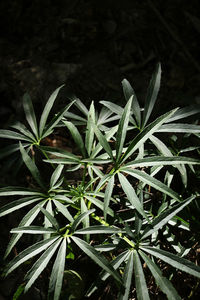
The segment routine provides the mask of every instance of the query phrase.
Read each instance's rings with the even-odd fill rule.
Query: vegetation
[[[18,143],[7,146],[1,153],[1,158],[18,153],[33,177],[28,183],[28,187],[8,186],[0,188],[0,196],[15,198],[0,208],[1,217],[21,209],[25,213],[17,228],[11,230],[12,235],[5,254],[5,259],[13,255],[12,251],[24,234],[35,235],[28,239],[29,246],[23,250],[5,265],[3,274],[7,275],[26,262],[31,266],[25,276],[24,281],[16,292],[15,299],[30,288],[41,275],[49,277],[48,299],[80,299],[84,296],[90,298],[103,285],[110,284],[116,299],[130,299],[135,287],[138,300],[150,300],[148,281],[151,275],[154,279],[156,284],[169,300],[182,299],[172,281],[174,274],[171,267],[167,276],[163,275],[163,263],[200,279],[200,267],[185,257],[196,242],[197,235],[191,230],[192,222],[199,226],[198,219],[191,212],[198,209],[199,189],[191,189],[188,183],[188,175],[198,178],[199,149],[197,145],[179,148],[188,143],[189,136],[198,141],[200,130],[200,126],[195,123],[180,123],[181,120],[199,113],[199,106],[192,106],[174,109],[150,121],[160,86],[161,68],[158,64],[150,82],[144,107],[142,108],[128,80],[121,81],[126,102],[125,108],[107,101],[101,101],[102,107],[99,113],[92,102],[89,109],[75,96],[70,97],[71,102],[48,122],[48,118],[61,86],[50,97],[44,109],[38,125],[30,97],[26,94],[23,99],[24,110],[29,128],[19,122],[13,125],[13,130],[0,130],[0,137],[14,140]],[[74,286],[83,282],[83,274],[72,267],[74,261],[79,262],[80,255],[86,255],[98,265],[94,281],[89,288],[87,282],[78,294]],[[70,133],[74,143],[73,151],[71,152],[62,147],[45,146],[46,136],[56,135],[58,131]],[[187,235],[188,243],[182,243],[181,236]],[[177,183],[179,177],[181,184]],[[48,266],[52,267],[50,272]]]

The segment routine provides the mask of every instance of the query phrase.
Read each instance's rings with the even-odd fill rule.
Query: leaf
[[[129,294],[131,286],[132,281],[133,267],[133,251],[130,251],[130,253],[128,257],[128,261],[127,261],[125,269],[123,275],[123,279],[124,291],[119,294],[118,299],[119,300],[128,300],[129,298]]]
[[[72,236],[71,239],[79,246],[81,250],[87,254],[91,259],[107,272],[113,276],[119,283],[122,283],[122,281],[119,275],[114,269],[112,266],[103,255],[102,255],[90,245],[84,241],[78,238],[79,237]]]
[[[166,123],[173,122],[177,120],[181,120],[180,119],[188,117],[195,114],[200,113],[200,105],[198,104],[194,105],[192,105],[182,108],[178,109],[175,113]]]
[[[40,138],[42,139],[51,134],[53,130],[59,122],[60,122],[64,115],[67,110],[71,107],[74,102],[74,101],[70,103],[66,106],[56,115],[55,116],[48,124],[43,130],[43,133],[41,137]]]
[[[129,182],[123,174],[119,173],[118,172],[118,177],[123,190],[124,190],[129,201],[133,206],[139,213],[140,214],[148,221],[148,218],[145,213],[143,209],[143,207],[135,192],[135,191]]]
[[[155,104],[156,99],[159,91],[160,86],[161,74],[161,67],[160,62],[156,67],[156,69],[152,77],[148,88],[147,95],[145,102],[143,118],[142,127],[144,128],[150,116],[152,111]]]
[[[181,298],[178,294],[176,290],[168,279],[162,276],[162,272],[161,271],[153,261],[143,252],[139,250],[139,253],[144,260],[151,272],[155,279],[157,285],[160,287],[161,291],[165,293],[168,299],[169,300],[181,300]]]
[[[91,153],[94,140],[94,130],[93,125],[95,122],[95,114],[94,103],[92,102],[90,106],[90,109],[88,115],[86,130],[85,141],[85,146],[87,150],[88,155],[89,157]]]
[[[65,84],[63,84],[54,91],[49,98],[45,106],[40,119],[39,130],[40,138],[43,134],[43,131],[45,127],[47,119],[54,103],[57,96],[60,90],[64,85]]]
[[[104,271],[101,271],[97,279],[91,286],[88,291],[87,290],[86,296],[89,297],[97,290],[99,286],[99,282],[101,281],[105,281],[110,275],[111,274],[107,272],[103,270]],[[119,267],[127,258],[129,254],[129,251],[125,251],[125,252],[120,253],[117,257],[110,262],[111,265],[115,270],[119,268]]]
[[[160,127],[157,132],[169,132],[186,133],[200,133],[200,126],[198,125],[190,124],[178,123],[174,123],[172,124],[165,124]]]
[[[173,190],[163,183],[155,178],[149,175],[143,171],[128,169],[129,168],[125,169],[124,167],[123,172],[124,172],[131,175],[132,176],[145,183],[162,192],[163,193],[168,195],[174,199],[180,202],[181,200],[181,199],[177,193],[173,191]]]
[[[23,97],[23,104],[24,110],[26,117],[26,119],[32,130],[36,138],[38,138],[38,128],[35,114],[32,102],[30,97],[26,92]]]
[[[11,186],[7,186],[9,187],[1,188],[0,189],[0,196],[4,196],[21,195],[26,196],[30,195],[35,196],[43,196],[45,195],[40,192],[25,188],[21,187]]]
[[[56,200],[53,200],[53,201],[57,208],[60,213],[62,213],[63,216],[69,220],[69,222],[73,222],[74,220],[70,213],[69,212],[66,206],[63,205],[63,204]]]
[[[106,220],[107,213],[110,201],[110,197],[111,198],[114,186],[114,174],[113,177],[112,175],[108,181],[108,183],[105,191],[104,204],[104,219]]]
[[[137,121],[138,126],[140,126],[141,120],[141,111],[140,106],[135,93],[129,82],[125,79],[123,79],[122,83],[124,95],[127,103],[131,96],[133,96],[132,107],[132,111],[135,116],[135,117]]]
[[[43,251],[47,248],[55,241],[59,238],[58,237],[54,237],[47,240],[43,240],[39,242],[38,242],[31,246],[27,248],[17,255],[12,261],[8,263],[4,270],[5,270],[5,276],[6,276],[14,270],[24,262],[38,254]]]
[[[160,229],[166,224],[167,224],[170,219],[171,219],[194,199],[195,199],[195,196],[192,196],[187,199],[181,202],[166,210],[153,220],[151,224],[147,225],[147,226],[144,231],[141,238],[144,239],[150,235],[151,235],[156,231]]]
[[[144,247],[140,247],[142,250],[162,260],[171,265],[175,268],[180,269],[180,270],[189,274],[197,277],[200,278],[200,267],[196,265],[188,260],[171,253],[154,247],[142,246]]]
[[[17,227],[12,229],[11,232],[12,233],[24,233],[35,234],[52,233],[56,233],[56,230],[49,227],[47,228],[40,226],[26,226],[24,227]]]
[[[50,180],[50,187],[52,190],[59,179],[62,172],[64,166],[60,164],[60,166],[59,164],[53,173]]]
[[[95,209],[91,209],[86,212],[80,214],[74,221],[71,228],[72,232],[74,232],[82,220],[95,211]]]
[[[0,208],[0,217],[1,217],[13,212],[14,211],[31,204],[38,201],[42,199],[40,196],[40,198],[30,197],[26,197],[19,199],[7,204]]]
[[[116,161],[119,161],[119,159],[122,153],[122,151],[124,144],[126,136],[129,120],[131,107],[132,101],[132,96],[127,103],[125,107],[119,123],[119,125],[116,137]]]
[[[60,295],[62,287],[63,278],[65,265],[66,249],[66,240],[64,237],[63,240],[61,244],[55,261],[53,267],[50,278],[48,294],[48,299],[52,299],[51,296],[51,295],[54,290],[54,295],[53,299],[55,300],[59,300]]]
[[[75,161],[79,162],[80,160],[81,159],[72,153],[68,151],[61,149],[53,147],[44,146],[40,146],[40,149],[46,152],[54,155],[60,157],[70,159],[74,161]]]
[[[186,164],[200,164],[200,160],[194,158],[177,156],[172,156],[168,157],[164,156],[155,156],[151,157],[146,157],[142,159],[135,160],[128,163],[121,168],[119,169],[122,170],[124,169],[122,168],[130,167],[134,167],[134,168],[138,167],[142,168],[143,167],[157,166],[164,165]]]
[[[174,114],[177,109],[175,109],[159,117],[142,130],[131,142],[129,146],[126,151],[122,157],[121,162],[122,163],[129,157],[130,157],[133,152],[137,150],[140,146],[144,144],[144,143],[152,134],[158,130],[160,126]]]
[[[28,290],[46,267],[52,257],[59,245],[62,239],[61,238],[57,240],[41,255],[41,256],[34,264],[30,270],[28,272],[25,277],[25,280],[28,281],[25,287],[25,292],[29,291]]]
[[[79,149],[80,150],[83,157],[86,157],[86,152],[84,144],[81,136],[78,130],[75,125],[71,122],[68,121],[64,121],[62,122],[66,125],[72,136],[72,137],[74,140]]]
[[[20,150],[22,157],[23,160],[29,170],[36,181],[41,187],[45,189],[45,186],[40,175],[39,171],[37,167],[33,161],[29,156],[24,148],[21,143],[22,142],[19,142],[20,146]]]
[[[75,231],[75,234],[109,234],[118,233],[122,232],[122,230],[116,227],[112,227],[100,225],[95,225],[85,228],[80,229]]]
[[[137,297],[138,300],[150,300],[148,291],[146,283],[142,266],[139,256],[136,250],[132,250],[133,252],[133,262],[134,266],[135,282]]]
[[[0,138],[10,139],[21,140],[27,141],[31,143],[33,142],[31,138],[30,140],[30,138],[26,136],[11,130],[9,130],[1,129],[0,132]]]
[[[25,136],[26,136],[34,142],[35,142],[35,138],[33,134],[24,126],[25,125],[19,122],[17,122],[11,126],[13,128],[19,131]]]
[[[93,124],[94,128],[94,131],[100,143],[104,150],[108,153],[109,157],[113,160],[113,156],[111,148],[108,142],[107,141],[106,137],[103,135],[95,124]]]
[[[92,197],[86,194],[85,197],[87,199],[92,203],[103,211],[104,209],[104,203],[100,200],[94,197]],[[107,215],[108,214],[113,217],[114,215],[114,213],[112,209],[108,207],[107,211]]]
[[[19,227],[25,226],[29,226],[34,220],[37,216],[40,211],[39,206],[37,205],[34,207],[24,216],[19,225]],[[11,238],[7,247],[4,257],[5,260],[17,242],[21,237],[22,235],[22,233],[17,233],[19,234],[12,234]],[[47,201],[42,202],[44,203],[40,203],[40,205],[45,205],[43,204]]]
[[[42,207],[40,207],[40,209],[45,216],[56,230],[59,230],[59,225],[57,221],[47,210]]]

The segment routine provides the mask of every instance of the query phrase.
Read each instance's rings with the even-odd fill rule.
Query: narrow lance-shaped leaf
[[[155,71],[152,77],[148,88],[147,95],[145,102],[144,112],[142,126],[144,128],[150,116],[152,111],[155,104],[156,99],[159,91],[160,86],[161,74],[161,67],[160,62],[157,66]]]
[[[45,128],[46,122],[52,107],[58,94],[60,90],[64,85],[62,85],[56,89],[51,95],[48,100],[45,106],[40,119],[39,130],[40,136],[42,136],[44,128]]]
[[[151,235],[156,231],[160,229],[166,224],[167,224],[170,219],[171,219],[194,199],[195,199],[195,196],[191,196],[191,197],[185,200],[178,204],[173,206],[173,207],[166,210],[161,214],[153,220],[153,222],[146,227],[142,235],[142,239],[144,239],[150,235]]]
[[[109,207],[110,199],[111,198],[114,186],[114,175],[112,175],[110,179],[109,178],[108,183],[105,191],[104,204],[104,219],[106,220],[108,208]]]
[[[158,130],[158,132],[169,132],[186,133],[200,133],[200,125],[189,124],[179,123],[174,123],[172,124],[165,124],[161,126]]]
[[[120,120],[116,137],[116,161],[118,161],[122,153],[122,151],[126,136],[128,126],[130,113],[132,101],[132,96],[127,103],[124,109],[124,111],[122,115]]]
[[[23,135],[28,137],[29,138],[34,142],[35,140],[35,138],[33,134],[27,129],[25,125],[19,122],[15,122],[17,123],[14,123],[11,127],[17,130],[23,134]]]
[[[181,108],[178,110],[177,111],[166,123],[173,122],[177,120],[181,120],[180,119],[188,117],[195,114],[200,113],[200,104],[194,104],[196,105],[192,105],[182,108]]]
[[[80,150],[82,155],[84,156],[82,157],[86,157],[86,152],[84,144],[81,136],[76,126],[71,122],[67,121],[63,121],[63,122],[67,127],[71,134],[74,141]]]
[[[44,194],[38,191],[33,190],[21,187],[11,186],[7,186],[9,187],[1,188],[0,189],[0,196],[10,196],[14,195],[14,196],[18,195],[29,196],[27,195],[32,196],[44,196]]]
[[[59,225],[57,221],[47,210],[42,207],[40,207],[40,209],[42,212],[53,226],[57,231],[59,229]]]
[[[142,265],[138,254],[136,250],[133,250],[133,259],[134,269],[135,281],[137,297],[138,300],[150,300],[150,299],[146,283],[144,274]]]
[[[64,166],[60,164],[60,166],[59,164],[53,173],[50,180],[50,187],[53,188],[59,179],[62,172]]]
[[[95,124],[93,124],[94,128],[94,131],[100,143],[104,150],[108,153],[109,157],[113,160],[113,156],[111,148],[108,142],[107,141],[106,137],[103,135]]]
[[[181,199],[177,193],[173,191],[173,190],[163,183],[155,178],[149,175],[143,171],[138,170],[134,170],[127,168],[125,169],[124,167],[123,171],[132,176],[143,182],[164,193],[177,200],[177,201],[181,201]]]
[[[122,230],[116,227],[105,226],[101,225],[95,225],[85,228],[80,229],[75,231],[75,234],[109,234],[118,233],[122,232]]]
[[[122,281],[119,275],[114,269],[107,259],[96,250],[90,245],[84,241],[78,238],[79,237],[72,236],[71,238],[81,249],[84,252],[96,263],[106,271],[112,275],[118,282],[122,283]]]
[[[133,267],[133,251],[130,251],[130,253],[126,265],[123,276],[123,287],[124,291],[121,292],[118,297],[118,300],[128,300],[129,298],[129,294],[132,281]]]
[[[65,206],[57,200],[53,200],[53,201],[56,206],[58,210],[69,222],[73,222],[74,220],[72,216],[68,210],[66,206]]]
[[[89,157],[91,153],[94,140],[94,130],[93,125],[95,122],[95,114],[94,103],[92,102],[90,106],[90,111],[89,109],[87,124],[86,129],[85,142],[85,146],[87,150],[88,154]]]
[[[52,293],[54,293],[54,297],[53,298],[54,300],[58,300],[59,299],[62,287],[63,278],[64,274],[66,251],[66,239],[64,238],[61,244],[55,261],[53,267],[50,278],[48,294],[48,299],[52,299],[51,296]]]
[[[88,211],[81,214],[77,217],[73,223],[71,228],[72,232],[74,232],[82,220],[87,217],[87,216],[95,211],[95,209],[90,209],[92,210],[88,210]]]
[[[143,249],[142,250],[162,260],[171,265],[175,268],[180,269],[180,270],[189,274],[197,277],[200,278],[200,267],[193,263],[188,260],[166,251],[153,247],[144,246],[139,248]]]
[[[29,291],[28,290],[39,276],[41,273],[45,268],[49,262],[59,245],[61,241],[61,239],[59,239],[53,243],[41,256],[34,264],[30,270],[28,272],[25,277],[25,280],[29,282],[26,283],[25,289],[25,292]]]
[[[126,101],[128,101],[129,100],[131,96],[133,96],[132,107],[132,111],[135,116],[135,117],[137,121],[137,125],[140,126],[141,120],[141,111],[140,106],[135,93],[129,82],[125,79],[122,82],[123,90]]]
[[[151,272],[155,279],[156,283],[160,288],[166,295],[168,299],[169,300],[181,300],[181,298],[178,294],[176,290],[168,279],[164,277],[163,276],[161,271],[157,266],[145,253],[140,250],[139,249],[139,253],[144,260]]]
[[[122,157],[121,162],[122,163],[129,157],[130,157],[132,153],[138,149],[152,134],[158,130],[160,126],[174,114],[177,109],[175,109],[159,117],[142,130],[131,142],[125,153]]]
[[[43,240],[39,242],[38,242],[22,251],[20,254],[18,254],[10,263],[9,262],[5,268],[5,274],[6,276],[15,269],[23,263],[29,259],[33,257],[43,251],[47,248],[55,241],[59,238],[58,237],[54,237],[47,240]]]
[[[37,234],[54,233],[56,233],[56,230],[52,228],[47,228],[40,226],[26,226],[24,227],[17,227],[12,229],[11,232],[12,233],[20,233]]]
[[[29,170],[36,181],[41,187],[45,189],[45,186],[40,175],[40,173],[36,165],[27,153],[23,146],[22,145],[20,141],[20,150],[22,157],[23,160]]]
[[[148,218],[145,213],[143,209],[143,207],[134,190],[130,183],[123,174],[119,173],[118,174],[119,180],[122,187],[122,188],[126,194],[129,201],[141,215],[148,220]]]
[[[35,114],[32,102],[30,97],[26,92],[23,97],[23,105],[26,117],[26,119],[30,126],[32,130],[36,137],[37,139],[38,137],[38,128]]]
[[[17,140],[22,140],[27,141],[31,143],[34,141],[30,138],[17,132],[11,130],[1,129],[0,132],[0,138],[12,139]]]

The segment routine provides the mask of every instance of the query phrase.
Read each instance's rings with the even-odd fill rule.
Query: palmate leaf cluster
[[[0,137],[17,140],[17,144],[8,146],[1,154],[2,158],[19,150],[23,162],[30,172],[35,183],[26,188],[9,186],[0,188],[0,196],[11,199],[8,203],[0,208],[0,216],[3,217],[23,208],[24,215],[17,227],[11,230],[12,235],[5,253],[5,259],[12,255],[13,248],[24,234],[38,235],[37,241],[21,252],[7,263],[3,271],[6,276],[27,261],[32,264],[24,279],[24,293],[31,287],[51,262],[52,268],[49,280],[48,299],[60,299],[62,291],[64,272],[77,272],[68,268],[68,259],[77,259],[80,250],[97,264],[102,270],[85,294],[89,298],[110,277],[115,281],[118,291],[117,299],[129,300],[132,288],[136,287],[137,299],[142,300],[150,299],[143,267],[145,263],[156,284],[168,299],[181,299],[171,281],[163,275],[158,265],[158,259],[193,276],[200,277],[200,267],[183,257],[191,250],[175,240],[172,228],[189,231],[189,220],[182,217],[179,213],[194,200],[198,201],[199,197],[198,193],[191,194],[172,188],[175,177],[180,176],[183,186],[182,191],[187,190],[187,171],[195,173],[194,166],[200,164],[200,159],[187,156],[183,156],[184,152],[179,151],[179,155],[175,155],[172,149],[165,142],[165,133],[199,136],[200,125],[180,123],[181,119],[200,113],[200,106],[194,106],[174,109],[150,121],[153,108],[159,91],[162,67],[158,64],[150,82],[144,107],[141,107],[133,89],[127,80],[121,81],[126,102],[125,107],[106,101],[101,101],[102,107],[99,113],[92,102],[89,109],[75,96],[71,98],[71,102],[48,123],[48,117],[61,86],[50,97],[43,111],[38,125],[31,100],[28,95],[24,96],[23,103],[27,121],[30,130],[20,123],[16,123],[13,130],[0,130]],[[71,153],[63,148],[44,146],[42,142],[44,138],[51,134],[57,126],[61,126],[71,137],[74,142],[74,148]],[[43,162],[52,168],[48,184],[42,177],[40,167],[35,160],[35,151],[40,151],[44,155]],[[169,251],[165,250],[160,240],[160,234],[170,245]],[[188,151],[199,149],[196,145]],[[29,150],[35,147],[34,151]]]

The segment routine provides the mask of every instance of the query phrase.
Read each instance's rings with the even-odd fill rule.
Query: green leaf
[[[56,230],[52,228],[49,227],[47,228],[40,226],[24,226],[26,227],[21,227],[13,228],[11,231],[11,233],[22,233],[37,234],[52,233],[56,233]]]
[[[103,135],[95,124],[93,124],[94,128],[94,131],[100,143],[104,150],[108,153],[109,157],[113,160],[113,156],[111,148],[108,142],[107,141],[106,137]]]
[[[114,269],[107,259],[96,250],[90,245],[84,241],[78,238],[79,237],[72,236],[71,239],[79,246],[81,250],[87,254],[91,259],[107,272],[113,276],[118,282],[122,283],[122,281],[119,275]]]
[[[186,133],[200,133],[200,126],[198,125],[190,124],[178,123],[174,123],[172,124],[165,124],[160,127],[157,132],[169,132]]]
[[[195,196],[192,196],[187,199],[181,202],[166,210],[153,220],[153,222],[146,227],[142,235],[142,239],[144,239],[150,235],[151,235],[156,231],[160,229],[166,224],[167,224],[170,219],[171,219],[194,199],[195,199]]]
[[[133,252],[133,262],[134,266],[135,282],[137,297],[138,300],[150,300],[148,291],[146,283],[142,266],[139,256],[137,252],[138,251],[132,250]]]
[[[160,62],[157,66],[155,71],[153,75],[148,88],[147,95],[145,102],[143,118],[142,127],[144,128],[150,116],[156,101],[160,86],[161,74],[161,67]]]
[[[131,286],[132,281],[133,267],[133,251],[130,251],[130,252],[123,275],[123,281],[124,291],[119,294],[118,299],[119,300],[128,300],[129,298],[129,294]]]
[[[104,204],[104,218],[106,221],[106,218],[108,210],[109,205],[113,190],[114,186],[114,175],[112,175],[108,181],[108,183],[105,191]]]
[[[67,121],[63,121],[63,122],[67,127],[71,134],[73,139],[80,150],[83,157],[86,157],[86,152],[84,144],[81,136],[78,130],[75,125],[71,122]]]
[[[5,274],[6,276],[14,270],[23,263],[43,251],[47,248],[55,241],[59,238],[58,237],[54,237],[47,240],[43,240],[39,242],[38,242],[31,246],[27,248],[17,255],[12,261],[8,263],[4,270],[5,270]]]
[[[124,111],[122,115],[120,120],[118,129],[116,137],[116,161],[118,161],[122,153],[122,151],[124,144],[126,136],[129,120],[131,107],[132,101],[132,96],[129,101],[127,103],[124,109]]]
[[[110,275],[111,274],[107,272],[103,270],[104,271],[101,271],[97,279],[91,286],[88,291],[87,290],[86,296],[89,297],[99,288],[99,282],[101,281],[105,281]],[[119,268],[119,267],[127,258],[129,254],[129,251],[125,251],[125,252],[120,253],[117,257],[110,262],[110,264],[115,270]]]
[[[88,210],[88,211],[81,214],[75,219],[73,223],[71,228],[72,232],[74,232],[82,220],[95,211],[95,209],[92,209]]]
[[[23,104],[24,110],[26,117],[26,119],[32,130],[36,138],[38,138],[38,128],[35,114],[32,102],[30,97],[26,92],[23,97]]]
[[[42,207],[40,207],[40,209],[42,212],[46,217],[52,225],[56,230],[59,230],[59,225],[57,221],[47,210]]]
[[[51,295],[53,291],[54,293],[54,295],[53,300],[59,300],[60,295],[62,287],[63,278],[65,266],[66,248],[66,239],[63,239],[62,244],[61,244],[55,261],[53,267],[50,278],[48,294],[48,299],[52,299]]]
[[[144,246],[139,248],[143,249],[142,250],[162,260],[171,265],[175,268],[180,269],[180,270],[189,274],[197,277],[200,278],[200,267],[196,265],[188,260],[180,257],[176,255],[171,253],[157,248],[145,246],[144,248]]]
[[[165,194],[169,195],[171,197],[176,200],[180,202],[181,200],[181,198],[179,196],[179,195],[166,185],[160,181],[144,172],[145,171],[134,170],[126,168],[126,170],[124,167],[123,172],[124,172],[128,174],[149,185]]]
[[[93,125],[95,122],[95,114],[94,103],[92,102],[90,106],[90,111],[89,109],[87,124],[86,129],[85,142],[85,146],[87,150],[88,155],[89,157],[91,153],[94,140],[94,130]]]
[[[52,257],[59,245],[62,239],[58,239],[48,248],[34,264],[30,270],[28,272],[25,277],[25,280],[28,281],[25,287],[25,292],[29,291],[28,290],[46,267]]]
[[[74,220],[70,213],[69,212],[66,206],[63,205],[63,204],[56,200],[53,200],[53,201],[57,208],[60,213],[62,213],[63,216],[67,218],[68,221],[69,219],[69,222],[73,222]]]
[[[95,225],[85,228],[80,229],[75,231],[75,234],[109,234],[118,233],[122,232],[122,230],[116,227],[112,227],[100,225]]]
[[[62,149],[52,147],[44,146],[40,146],[40,149],[46,152],[54,155],[60,157],[70,159],[74,161],[75,161],[79,162],[80,160],[81,159],[72,153]]]
[[[130,183],[123,174],[119,173],[118,172],[118,177],[123,190],[124,190],[129,201],[135,208],[139,213],[140,214],[148,221],[148,218],[143,209],[143,207],[134,190]]]
[[[40,175],[39,171],[37,167],[33,161],[27,153],[23,146],[22,145],[20,141],[20,150],[22,157],[23,160],[29,170],[36,181],[41,187],[45,189],[45,186]]]
[[[24,126],[25,125],[19,122],[17,122],[11,126],[13,128],[17,130],[23,134],[25,136],[26,136],[34,142],[35,140],[35,139],[34,135]]]
[[[155,132],[159,129],[160,126],[174,114],[177,109],[175,109],[159,117],[142,130],[131,142],[129,146],[126,151],[121,160],[121,163],[123,163],[127,158],[131,156],[133,152],[137,150],[140,146],[144,144],[147,139]]]
[[[67,106],[66,106],[56,115],[55,116],[48,124],[43,130],[43,133],[41,137],[40,137],[41,139],[44,138],[52,133],[53,130],[61,120],[63,117],[65,113],[71,106],[74,102],[69,103]]]
[[[0,196],[10,196],[14,195],[14,196],[18,195],[29,196],[27,195],[34,196],[43,196],[45,195],[40,192],[25,188],[21,187],[11,186],[7,186],[9,187],[1,188],[0,189]]]
[[[34,207],[24,216],[19,225],[19,227],[25,226],[29,226],[34,220],[37,216],[40,211],[39,206],[37,205]],[[21,237],[22,235],[22,233],[18,233],[20,234],[12,234],[11,238],[7,247],[4,257],[5,260],[17,242]],[[43,203],[40,203],[40,206],[45,204],[45,200]]]
[[[167,123],[176,121],[177,120],[181,120],[179,119],[185,118],[198,113],[200,112],[200,105],[198,104],[194,104],[196,105],[192,105],[182,108],[178,109],[176,113],[167,121]]]
[[[59,179],[62,172],[64,166],[60,164],[60,166],[59,164],[53,173],[50,180],[50,188],[53,189]]]
[[[123,170],[123,168],[130,167],[134,167],[134,168],[138,167],[142,168],[143,167],[157,166],[164,165],[186,164],[200,164],[200,160],[198,159],[188,157],[174,156],[167,157],[165,156],[155,156],[151,157],[145,157],[145,158],[132,161],[123,166],[120,170]]]
[[[88,196],[90,195],[85,195],[86,200],[87,199],[92,203],[103,211],[104,209],[104,202],[103,202],[95,197],[95,194],[94,197]],[[108,214],[113,217],[114,215],[114,213],[112,209],[108,207],[107,211],[107,215]]]
[[[12,202],[7,204],[0,208],[0,217],[4,216],[16,210],[21,209],[21,208],[31,204],[38,201],[42,199],[41,197],[39,198],[35,198],[34,196],[32,197],[26,197],[13,201]]]
[[[133,96],[132,107],[132,111],[135,116],[135,117],[137,121],[138,126],[140,126],[141,120],[141,111],[140,106],[135,93],[129,82],[125,79],[122,82],[123,90],[126,101],[127,101],[127,103],[131,96]]]
[[[64,85],[62,85],[56,89],[51,95],[48,100],[45,106],[40,119],[39,129],[40,137],[43,135],[43,131],[45,127],[47,120],[48,117],[53,105],[58,94],[60,90]]]
[[[153,261],[143,252],[139,250],[139,254],[140,254],[150,270],[155,279],[156,283],[160,288],[166,295],[168,299],[169,300],[181,300],[181,298],[178,294],[176,290],[168,279],[162,276],[162,272],[161,271]]]
[[[33,142],[31,138],[30,140],[30,138],[26,136],[11,130],[9,130],[1,129],[0,132],[0,138],[10,139],[21,140],[27,141],[31,143]]]

